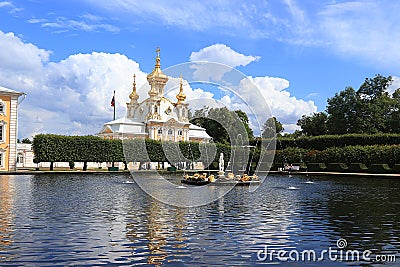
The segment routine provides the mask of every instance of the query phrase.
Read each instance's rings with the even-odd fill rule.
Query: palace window
[[[5,138],[6,126],[6,122],[2,121],[0,121],[0,142],[5,142]]]
[[[0,114],[5,115],[4,113],[5,109],[5,106],[3,102],[0,102]]]
[[[17,158],[17,163],[23,163],[24,161],[24,157],[23,153],[18,153]]]
[[[172,135],[173,133],[173,132],[170,128],[168,131],[168,135]]]
[[[158,135],[162,135],[162,129],[158,129]]]
[[[3,164],[3,157],[4,153],[2,152],[0,152],[0,167],[4,167]]]
[[[179,130],[178,133],[179,136],[182,136],[183,135],[183,131],[181,130]]]

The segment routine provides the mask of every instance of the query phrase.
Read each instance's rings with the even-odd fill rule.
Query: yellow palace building
[[[17,150],[18,112],[18,98],[24,94],[7,88],[5,88],[0,86],[0,171],[15,171],[16,167],[17,155],[16,157]]]

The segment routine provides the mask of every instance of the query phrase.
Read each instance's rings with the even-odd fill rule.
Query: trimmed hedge
[[[278,151],[290,147],[297,147],[307,149],[323,150],[332,147],[336,147],[355,146],[359,145],[363,146],[372,145],[400,145],[400,134],[374,134],[370,135],[362,134],[347,134],[343,135],[332,135],[310,136],[302,136],[296,139],[292,138],[286,138],[282,137],[277,139],[276,146]]]
[[[178,162],[187,161],[206,161],[206,155],[209,157],[215,155],[212,161],[218,163],[220,153],[224,153],[224,159],[226,164],[228,163],[231,151],[230,146],[218,143],[214,144],[200,144],[196,142],[164,142],[148,139],[109,140],[94,136],[66,136],[50,134],[39,134],[34,137],[32,146],[35,156],[35,162],[101,162],[144,162],[148,161],[157,162],[168,162],[173,165]]]
[[[39,134],[34,137],[32,146],[35,156],[35,162],[120,162],[124,162],[124,157],[122,151],[122,144],[120,140],[107,140],[92,136],[65,136],[49,134]]]
[[[220,153],[224,153],[225,164],[229,163],[231,152],[231,146],[222,144],[202,144],[194,142],[162,142],[148,139],[112,140],[108,140],[93,136],[66,136],[47,134],[40,134],[35,136],[32,146],[35,154],[35,162],[129,162],[133,161],[144,162],[148,161],[159,162],[168,162],[172,165],[178,162],[187,161],[196,161],[211,162],[210,167],[214,169],[218,169],[218,161]],[[333,138],[325,136],[310,138],[303,142],[303,145],[316,138],[322,142],[318,144],[329,143],[335,146],[324,149],[315,149],[319,146],[314,144],[313,148],[289,147],[279,150],[274,151],[259,147],[251,150],[250,158],[253,164],[259,162],[267,163],[274,159],[274,166],[281,166],[285,163],[346,163],[351,172],[351,163],[362,163],[367,165],[376,164],[386,164],[393,166],[400,163],[400,145],[368,145],[342,146],[345,140],[372,142],[373,139],[388,143],[395,142],[400,135],[361,135],[346,135]],[[210,156],[214,156],[214,160],[207,160]]]
[[[276,156],[274,162],[277,165],[285,163],[301,162],[314,163],[345,163],[349,165],[353,163],[362,163],[367,165],[376,164],[388,164],[392,166],[396,164],[400,164],[400,145],[374,145],[372,146],[357,146],[335,147],[331,147],[321,151],[317,150],[308,150],[301,148],[294,148],[290,147],[285,149],[276,151]]]

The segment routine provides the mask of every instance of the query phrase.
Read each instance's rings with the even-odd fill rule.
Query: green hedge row
[[[148,139],[113,140],[108,140],[93,136],[67,136],[48,134],[39,134],[34,137],[32,146],[35,154],[35,162],[144,162],[148,161],[157,162],[168,162],[173,165],[174,163],[186,161],[201,161],[206,162],[212,155],[216,156],[211,161],[218,162],[220,153],[224,153],[225,162],[229,162],[230,152],[230,146],[222,144],[202,144],[195,142],[182,142],[178,143],[172,142],[162,142]]]
[[[124,157],[122,151],[122,142],[119,140],[107,140],[92,136],[65,136],[49,134],[39,134],[34,137],[32,146],[35,156],[35,162],[124,162]]]
[[[114,140],[107,140],[92,136],[65,136],[46,134],[35,135],[32,146],[35,154],[35,162],[144,162],[148,161],[159,162],[168,162],[173,165],[178,162],[189,161],[197,161],[208,162],[212,161],[211,168],[217,169],[220,152],[224,153],[225,165],[230,160],[231,150],[230,146],[222,144],[202,144],[194,142],[162,142],[148,139]],[[381,163],[393,165],[400,164],[400,145],[363,145],[329,147],[325,149],[310,149],[298,147],[289,147],[275,151],[274,164],[279,165],[286,163],[308,162],[313,163],[363,163],[368,165]],[[253,165],[259,160],[261,151],[263,151],[261,162],[272,161],[274,151],[261,149],[258,146],[250,156]],[[214,160],[209,158],[214,155]],[[336,140],[345,140],[339,138]]]
[[[373,145],[371,146],[357,146],[335,147],[331,147],[321,151],[301,148],[288,148],[276,151],[274,162],[277,165],[288,163],[306,162],[315,163],[345,163],[349,164],[354,163],[363,163],[368,165],[375,164],[390,164],[388,165],[400,164],[400,145]]]
[[[286,138],[282,137],[278,138],[276,144],[277,150],[281,150],[290,147],[296,147],[308,149],[323,150],[327,148],[334,147],[356,146],[359,145],[363,146],[370,145],[400,145],[400,134],[374,134],[370,135],[362,134],[347,134],[345,135],[334,135],[308,136],[304,136],[297,138]]]

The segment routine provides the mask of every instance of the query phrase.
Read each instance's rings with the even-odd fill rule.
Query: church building
[[[138,102],[139,97],[136,91],[136,83],[134,74],[133,89],[129,96],[130,100],[127,104],[126,116],[122,118],[105,123],[97,136],[109,139],[148,138],[153,140],[172,141],[176,142],[181,141],[209,142],[211,138],[206,132],[204,128],[191,124],[188,119],[189,105],[185,103],[186,97],[183,91],[182,80],[181,76],[180,88],[179,92],[176,96],[177,101],[174,102],[164,96],[164,88],[169,79],[167,75],[162,72],[160,61],[159,49],[156,50],[157,54],[155,67],[151,73],[147,75],[147,80],[150,86],[148,93],[149,97],[142,102]]]

